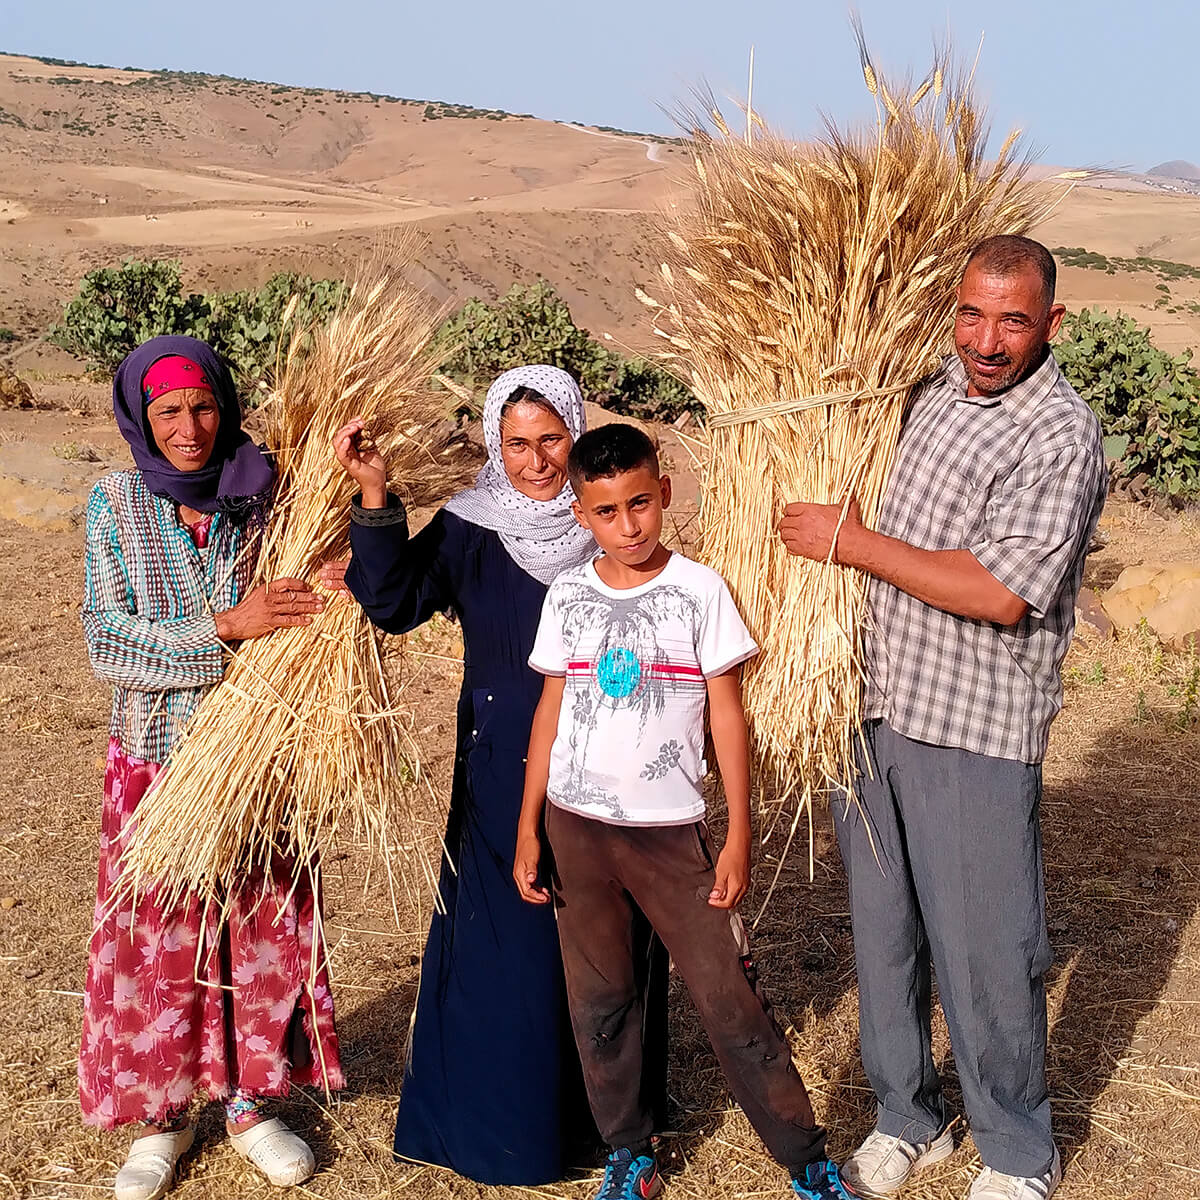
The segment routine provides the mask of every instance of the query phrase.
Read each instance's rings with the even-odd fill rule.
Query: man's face
[[[1064,306],[1052,303],[1044,294],[1042,279],[1031,267],[1010,275],[997,275],[985,267],[971,265],[965,273],[959,289],[955,328],[956,350],[969,378],[968,396],[997,396],[1028,377],[1040,365],[1044,346],[1055,336],[1065,312]]]

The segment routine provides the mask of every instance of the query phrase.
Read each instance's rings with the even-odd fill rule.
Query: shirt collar
[[[982,407],[990,407],[1000,403],[1015,422],[1023,423],[1032,417],[1041,404],[1054,390],[1061,372],[1052,352],[1048,352],[1044,361],[1029,377],[997,396],[990,397],[984,396],[975,397],[967,395],[968,381],[966,371],[957,355],[952,353],[943,363],[943,380],[957,401]]]
[[[190,528],[183,522],[179,504],[171,498],[150,492],[143,479],[143,485],[158,515],[158,519],[161,525],[184,532]],[[211,514],[205,514],[211,518],[208,530],[208,541],[211,542],[218,528],[222,523],[223,515],[219,510]]]

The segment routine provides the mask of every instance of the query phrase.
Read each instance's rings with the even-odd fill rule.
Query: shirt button
[[[478,731],[479,730],[476,729],[472,730],[472,735],[473,737],[478,735]]]
[[[492,702],[493,698],[493,696],[489,694],[487,697],[487,702]]]

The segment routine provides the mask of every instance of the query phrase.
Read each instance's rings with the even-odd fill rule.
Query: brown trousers
[[[714,882],[714,861],[703,822],[677,826],[617,826],[582,817],[550,804],[546,808],[546,832],[554,860],[553,888],[572,1022],[592,1111],[602,1137],[613,1147],[644,1145],[654,1131],[651,1110],[638,1085],[643,1075],[642,1015],[633,954],[634,904],[640,908],[667,948],[692,997],[732,1093],[774,1158],[792,1173],[825,1156],[825,1132],[816,1125],[808,1094],[792,1063],[789,1047],[759,986],[743,923],[737,913],[710,906],[706,900]]]

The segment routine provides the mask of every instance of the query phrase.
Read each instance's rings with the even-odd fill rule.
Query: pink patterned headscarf
[[[157,360],[147,370],[142,380],[143,401],[147,404],[173,391],[188,389],[200,389],[212,393],[214,389],[201,367],[191,359],[178,355],[172,355]]]

